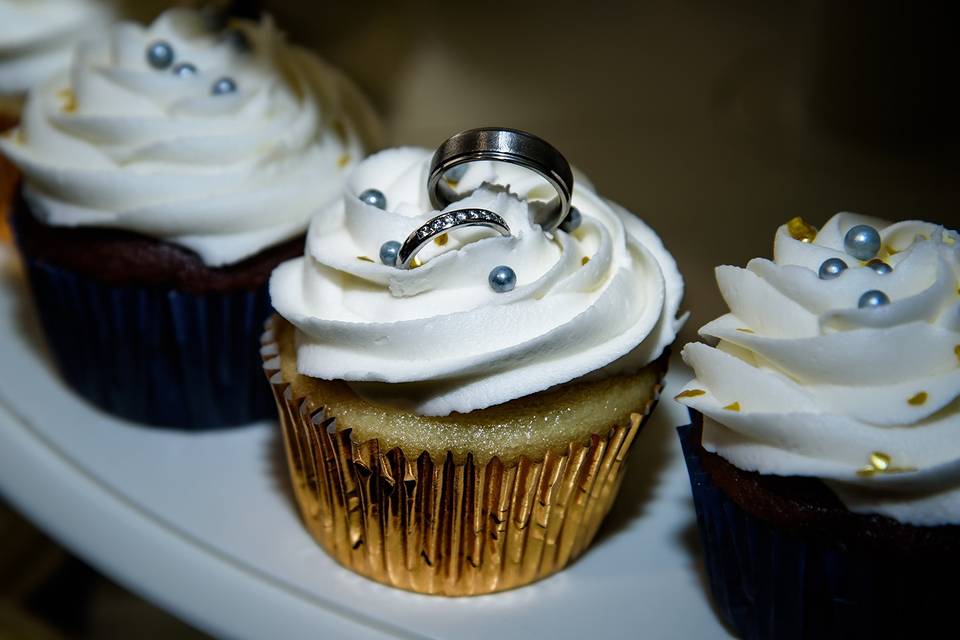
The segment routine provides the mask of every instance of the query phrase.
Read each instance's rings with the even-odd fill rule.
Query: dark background
[[[270,0],[263,3],[293,40],[309,46],[353,77],[373,100],[386,122],[389,143],[435,146],[455,131],[487,124],[528,129],[549,140],[594,181],[599,191],[642,216],[659,232],[679,262],[689,288],[685,306],[694,313],[680,340],[692,339],[698,327],[724,311],[711,274],[716,264],[744,264],[750,257],[771,255],[774,228],[797,214],[818,226],[836,211],[847,210],[893,219],[918,218],[958,226],[958,115],[956,21],[948,3],[707,1],[466,3],[417,1],[321,2]],[[0,506],[0,637],[195,637],[195,633],[109,583]]]

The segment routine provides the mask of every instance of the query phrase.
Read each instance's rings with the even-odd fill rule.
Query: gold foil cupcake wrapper
[[[570,443],[563,453],[549,452],[543,459],[533,460],[523,457],[508,466],[496,458],[479,465],[469,456],[459,463],[449,454],[438,462],[425,451],[413,459],[398,448],[383,452],[377,440],[355,442],[349,429],[337,430],[336,417],[312,408],[305,398],[294,397],[290,385],[282,380],[270,320],[263,338],[264,367],[276,399],[294,493],[306,527],[318,543],[342,565],[375,581],[420,593],[453,596],[478,595],[515,588],[549,576],[565,567],[588,547],[612,505],[624,476],[626,460],[636,435],[656,404],[663,383],[658,385],[643,414],[632,414],[629,426],[615,426],[606,435],[594,434],[588,444]]]

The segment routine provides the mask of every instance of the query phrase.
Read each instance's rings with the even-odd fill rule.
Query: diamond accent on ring
[[[468,220],[488,222],[506,226],[505,220],[498,215],[488,211],[471,209],[458,211],[453,214],[446,214],[431,221],[418,228],[416,232],[416,238],[421,239],[426,238],[432,234],[442,232]]]
[[[503,235],[510,235],[509,227],[503,218],[497,214],[483,209],[461,209],[445,214],[441,214],[427,221],[415,230],[402,245],[398,253],[397,264],[398,268],[409,268],[417,252],[429,240],[454,228],[462,226],[485,226],[493,228]]]

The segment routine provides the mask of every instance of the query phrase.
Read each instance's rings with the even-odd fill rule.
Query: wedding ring
[[[439,210],[466,196],[453,190],[444,178],[447,172],[457,166],[479,161],[497,161],[518,165],[535,172],[545,179],[557,192],[557,197],[542,206],[532,208],[533,223],[540,225],[544,231],[552,231],[565,219],[570,209],[573,189],[573,175],[569,164],[562,154],[547,142],[532,134],[518,130],[503,128],[478,128],[458,133],[441,144],[432,158],[428,181],[428,193],[433,207]]]
[[[491,228],[497,231],[504,236],[510,236],[510,230],[507,224],[501,216],[488,210],[476,208],[469,208],[451,211],[437,216],[429,220],[414,231],[405,240],[398,251],[395,267],[402,269],[410,269],[418,252],[434,238],[457,228],[476,226]]]

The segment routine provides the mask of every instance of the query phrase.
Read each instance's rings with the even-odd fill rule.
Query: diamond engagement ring
[[[540,225],[544,231],[551,231],[561,224],[570,211],[573,188],[573,175],[569,164],[562,154],[551,145],[533,134],[508,128],[482,128],[465,131],[454,135],[439,146],[431,161],[428,182],[428,192],[433,207],[439,210],[466,196],[453,190],[444,178],[447,172],[459,166],[478,161],[500,161],[524,167],[539,174],[556,190],[558,196],[545,205],[533,209],[533,222]]]
[[[406,238],[398,251],[395,266],[401,269],[409,269],[413,263],[418,252],[434,238],[457,228],[476,226],[491,228],[497,231],[504,236],[509,236],[511,232],[506,222],[500,215],[484,209],[474,208],[465,208],[438,215],[428,221],[419,227]]]

